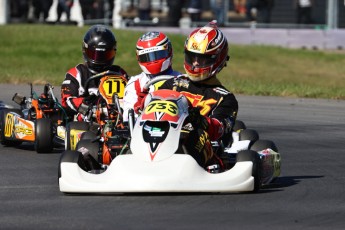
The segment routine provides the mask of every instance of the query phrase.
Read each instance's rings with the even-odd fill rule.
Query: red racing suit
[[[78,113],[78,109],[83,102],[84,98],[88,96],[93,94],[98,96],[98,87],[99,81],[92,81],[90,82],[88,91],[85,95],[85,97],[83,97],[85,89],[84,90],[84,85],[87,79],[96,74],[91,72],[86,65],[82,64],[78,64],[78,65],[72,68],[66,73],[65,78],[62,84],[61,89],[61,95],[62,105],[64,109],[65,109],[69,116],[72,116]],[[127,79],[128,77],[127,72],[120,67],[121,66],[114,65],[106,69],[112,71],[122,73]]]

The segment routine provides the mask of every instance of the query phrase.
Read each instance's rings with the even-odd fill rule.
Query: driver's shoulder
[[[129,79],[128,84],[132,83],[136,81],[148,81],[149,78],[147,77],[145,73],[142,72],[142,73],[135,75],[131,76]]]

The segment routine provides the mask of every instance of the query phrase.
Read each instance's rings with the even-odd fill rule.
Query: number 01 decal
[[[4,136],[7,137],[11,137],[13,131],[14,123],[14,118],[13,114],[8,113],[6,116],[5,123]]]
[[[146,107],[145,112],[147,114],[155,112],[163,112],[168,114],[172,116],[176,116],[178,113],[178,108],[174,102],[168,101],[153,101],[149,103],[150,104]]]

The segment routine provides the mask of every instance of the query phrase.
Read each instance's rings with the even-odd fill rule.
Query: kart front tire
[[[251,161],[253,164],[252,175],[254,178],[254,187],[253,192],[257,192],[260,190],[261,184],[261,164],[260,157],[258,153],[252,150],[243,150],[238,152],[236,157],[236,161],[239,162]]]
[[[84,161],[87,170],[84,171],[100,170],[102,169],[101,166],[100,162],[102,162],[102,156],[97,153],[100,151],[100,145],[98,141],[94,142],[90,139],[83,139],[79,141],[76,147],[76,151],[77,150],[80,152],[86,151],[89,153],[83,153]]]
[[[42,118],[35,121],[35,149],[37,153],[48,153],[52,152],[53,148],[53,126],[52,121],[48,118]]]
[[[79,141],[76,147],[76,150],[78,150],[83,147],[83,148],[87,149],[89,153],[94,159],[98,161],[99,143],[98,141],[94,142],[93,143],[91,139],[83,139]]]
[[[61,163],[65,162],[70,163],[77,163],[79,167],[86,171],[86,168],[85,163],[83,158],[82,153],[79,152],[74,150],[67,150],[63,152],[62,153],[59,162],[58,174],[58,178],[62,177],[61,176]]]

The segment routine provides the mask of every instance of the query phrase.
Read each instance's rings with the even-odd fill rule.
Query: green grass
[[[228,64],[219,75],[220,80],[230,90],[236,94],[321,98],[345,99],[345,55],[341,53],[290,49],[267,46],[247,46],[231,45],[229,53],[231,57]],[[46,82],[59,86],[63,80],[66,71],[82,61],[81,46],[82,38],[88,27],[40,25],[9,25],[0,27],[0,83],[27,83],[42,84]],[[141,71],[136,61],[135,50],[136,41],[143,32],[137,31],[114,30],[118,43],[118,49],[115,64],[122,66],[130,75],[136,75]],[[175,69],[183,72],[183,47],[185,36],[173,34],[168,34],[173,44],[174,54],[173,64]]]

